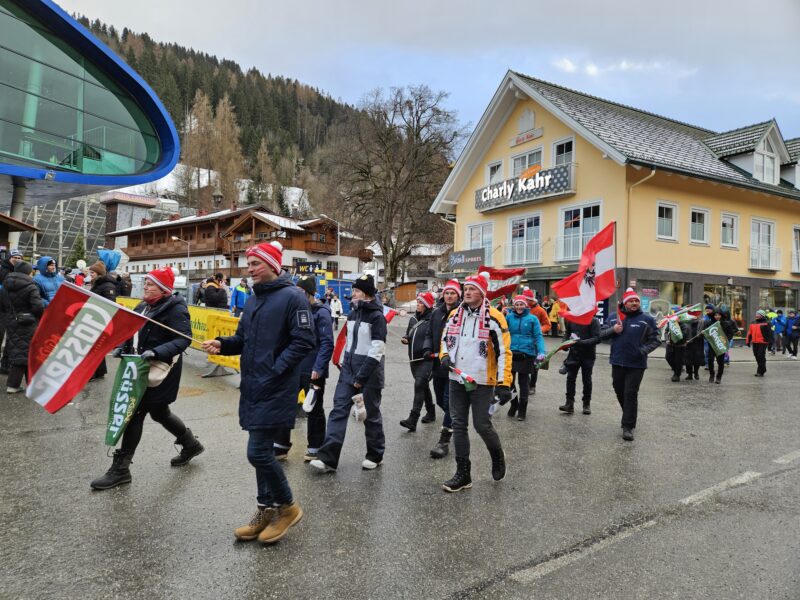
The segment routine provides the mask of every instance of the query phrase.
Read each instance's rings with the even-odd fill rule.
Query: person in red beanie
[[[105,475],[91,482],[91,487],[97,490],[109,489],[131,481],[130,466],[133,456],[142,436],[144,419],[148,415],[175,436],[177,444],[182,446],[180,453],[171,460],[171,466],[182,466],[204,451],[204,447],[178,416],[171,412],[169,405],[177,400],[182,370],[182,354],[190,344],[191,326],[188,309],[182,298],[173,295],[174,273],[170,267],[152,270],[145,276],[143,301],[133,309],[144,316],[184,335],[179,335],[150,321],[145,322],[136,336],[136,346],[131,338],[114,350],[113,357],[135,353],[149,361],[161,361],[171,364],[168,375],[161,383],[154,387],[148,387],[124,432],[120,449],[115,451],[112,466]]]
[[[275,444],[284,429],[294,428],[304,359],[315,351],[314,320],[309,302],[302,290],[294,285],[288,273],[282,269],[282,246],[276,241],[255,246],[247,250],[248,273],[253,282],[253,295],[246,303],[234,335],[205,341],[201,347],[210,354],[240,355],[241,376],[239,414],[240,427],[248,432],[247,456],[256,473],[257,493],[257,510],[249,523],[235,529],[234,538],[245,541],[258,539],[261,544],[273,544],[283,538],[290,528],[303,518],[303,510],[295,499],[285,473],[275,455]]]
[[[435,420],[433,400],[429,384],[432,372],[433,353],[429,337],[430,319],[434,302],[434,295],[428,291],[417,295],[416,313],[410,318],[405,336],[401,340],[403,344],[407,345],[411,371],[414,382],[414,394],[411,411],[408,417],[400,421],[400,425],[412,432],[416,431],[417,424],[424,403],[426,409],[426,413],[421,422],[427,423]]]

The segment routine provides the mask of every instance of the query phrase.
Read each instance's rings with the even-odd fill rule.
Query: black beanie
[[[317,287],[315,279],[313,276],[305,275],[299,278],[297,282],[297,286],[304,290],[308,294],[314,296],[317,291]]]
[[[368,296],[374,297],[377,293],[374,283],[374,279],[372,275],[363,275],[354,281],[353,288],[358,289],[365,293]]]
[[[32,266],[29,262],[22,261],[17,263],[14,268],[14,272],[18,272],[29,276],[32,272]]]

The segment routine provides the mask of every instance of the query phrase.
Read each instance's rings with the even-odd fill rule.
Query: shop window
[[[488,181],[488,185],[490,185],[501,182],[503,181],[502,166],[502,162],[492,164],[488,165],[488,170],[487,175]]]
[[[677,240],[676,220],[677,212],[677,205],[663,202],[658,202],[657,207],[657,239]]]
[[[775,311],[781,309],[786,316],[789,310],[796,310],[795,297],[794,291],[789,288],[759,288],[759,308],[764,309],[770,308]]]
[[[677,307],[684,306],[690,303],[690,284],[681,282],[637,280],[637,290],[640,296],[642,311],[653,316],[657,320],[673,311]]]
[[[493,244],[493,223],[484,223],[482,224],[468,226],[469,249],[477,249],[484,248],[484,263],[488,266],[492,266]]]
[[[557,241],[556,248],[556,260],[575,260],[579,259],[585,245],[600,230],[600,202],[580,207],[562,209],[561,216],[561,228],[562,234]]]
[[[512,177],[516,178],[527,169],[535,165],[542,166],[542,149],[540,148],[536,150],[513,158],[513,172]]]
[[[711,304],[724,311],[728,311],[739,329],[740,336],[747,323],[747,317],[750,313],[747,300],[749,292],[749,288],[744,286],[720,285],[710,285],[706,284],[704,288],[703,304]]]
[[[690,242],[702,244],[709,244],[708,228],[709,211],[702,209],[692,209],[690,219]]]
[[[721,219],[721,246],[726,247],[738,247],[738,216],[733,214],[723,213]]]
[[[554,166],[567,165],[573,162],[573,147],[574,141],[572,139],[554,144]]]

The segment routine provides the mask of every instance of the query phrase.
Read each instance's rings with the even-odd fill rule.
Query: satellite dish
[[[76,262],[76,266],[80,269],[85,269],[87,265],[86,261],[82,259],[81,259]]]

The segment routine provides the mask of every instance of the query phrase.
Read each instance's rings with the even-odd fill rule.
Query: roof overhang
[[[33,232],[40,231],[38,228],[13,218],[6,214],[0,213],[0,223],[7,225],[10,232]]]

